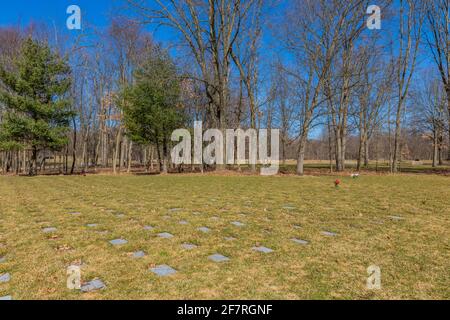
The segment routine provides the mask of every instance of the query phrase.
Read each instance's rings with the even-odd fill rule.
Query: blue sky
[[[10,0],[10,2],[2,1],[6,2],[1,4],[0,27],[15,26],[19,25],[25,27],[33,23],[43,24],[55,29],[60,33],[64,33],[70,36],[77,36],[81,31],[76,30],[69,31],[66,26],[67,19],[70,15],[66,13],[67,9],[70,5],[77,5],[81,8],[82,24],[83,31],[91,30],[93,26],[96,30],[108,27],[112,18],[119,15],[130,16],[136,14],[129,9],[126,9],[126,0]],[[172,32],[166,28],[160,28],[156,30],[148,25],[147,30],[151,31],[155,40],[159,42],[164,42],[174,39]]]
[[[58,28],[65,28],[67,17],[66,10],[68,6],[73,4],[81,7],[83,19],[87,22],[101,27],[107,25],[108,17],[113,11],[112,9],[118,6],[120,2],[113,0],[24,0],[13,0],[7,1],[3,0],[1,5],[0,26],[16,25],[19,23],[22,25],[27,25],[31,22],[43,21],[51,25],[55,24]]]

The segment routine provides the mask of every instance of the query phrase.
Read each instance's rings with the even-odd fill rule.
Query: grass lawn
[[[0,265],[0,274],[9,273],[12,280],[0,284],[0,297],[10,295],[15,299],[238,299],[450,299],[450,178],[438,176],[363,176],[358,179],[343,178],[340,189],[334,189],[334,177],[187,176],[163,176],[11,177],[0,177],[0,257],[6,257]],[[72,264],[81,264],[83,282],[98,278],[106,284],[107,289],[86,293],[66,289],[66,268]],[[371,264],[381,267],[382,290],[366,290],[367,269]],[[178,273],[167,277],[157,277],[148,269],[161,264],[172,266]],[[207,257],[216,253],[229,257],[229,261],[221,263],[210,261]],[[256,246],[265,246],[275,251],[262,254],[251,249]],[[108,241],[121,238],[129,241],[124,246],[113,246]],[[175,236],[170,239],[159,238],[156,234],[167,231]],[[147,255],[135,260],[130,254],[142,250]],[[181,247],[185,243],[198,245],[192,251]],[[310,244],[304,245],[293,242],[292,238],[306,240]],[[43,228],[56,227],[56,232],[44,233]],[[198,231],[199,227],[209,227],[209,234]],[[337,233],[334,237],[323,235],[323,231]],[[403,220],[395,220],[388,216],[401,216]],[[231,222],[242,222],[244,226],[235,226]],[[145,230],[143,226],[153,226],[155,230]]]

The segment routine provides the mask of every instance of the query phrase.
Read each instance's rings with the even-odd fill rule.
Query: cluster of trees
[[[8,28],[0,30],[0,159],[2,172],[35,174],[44,170],[60,173],[69,173],[108,169],[114,172],[131,171],[134,166],[166,172],[170,169],[170,132],[179,127],[193,128],[193,121],[203,121],[203,128],[280,129],[282,160],[297,159],[296,172],[302,175],[306,159],[330,160],[333,170],[344,171],[347,160],[357,160],[357,170],[368,166],[371,159],[386,159],[392,172],[397,172],[403,159],[433,160],[433,167],[450,160],[450,78],[449,0],[381,0],[377,3],[382,13],[381,30],[372,30],[367,27],[367,9],[373,2],[366,0],[301,0],[281,1],[245,0],[152,0],[126,0],[129,16],[112,19],[108,29],[86,28],[76,39],[64,40],[63,35],[44,28]],[[155,29],[166,34],[164,43],[156,44],[149,30]]]

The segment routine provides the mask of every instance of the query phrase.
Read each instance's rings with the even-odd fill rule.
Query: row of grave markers
[[[161,277],[169,276],[178,272],[175,269],[167,265],[163,264],[150,268],[150,271]],[[106,288],[106,286],[101,279],[94,279],[84,284],[81,288],[81,292],[89,292]],[[209,256],[208,259],[217,263],[228,262],[230,258],[218,253]],[[274,250],[270,248],[262,246],[252,247],[252,251],[268,254],[274,252]],[[128,243],[127,239],[114,239],[108,242],[114,246],[120,246]],[[0,284],[8,283],[11,279],[10,273],[0,274]],[[157,233],[158,238],[170,239],[174,237],[171,233],[165,232]],[[180,246],[186,250],[192,250],[198,247],[197,245],[189,243],[184,243]],[[296,238],[292,238],[291,241],[301,245],[307,245],[311,243],[306,240]],[[55,227],[47,227],[42,229],[42,233],[53,233],[59,230]],[[137,251],[132,254],[132,258],[142,258],[146,255],[144,251]],[[321,234],[330,237],[335,237],[339,234],[328,231],[322,231]],[[197,230],[204,233],[208,233],[212,230],[207,227],[199,227]],[[404,220],[404,218],[399,216],[388,216],[389,219],[396,221]],[[245,227],[244,223],[237,221],[233,221],[231,224],[238,227]],[[153,226],[144,226],[144,230],[151,231],[155,229]],[[0,300],[12,300],[12,296],[8,296],[0,297]],[[0,256],[0,264],[6,262],[6,258]],[[236,240],[234,237],[225,237],[225,240],[229,241]],[[98,226],[98,224],[87,224],[88,227],[93,228]],[[71,212],[70,215],[82,215],[78,212]],[[190,224],[186,221],[181,219],[180,224]],[[171,212],[175,212],[182,209],[170,209]],[[294,228],[301,228],[298,226],[294,226]],[[293,209],[291,206],[289,209]],[[288,207],[283,208],[287,209]]]

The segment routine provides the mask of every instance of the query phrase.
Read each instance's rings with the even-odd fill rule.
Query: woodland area
[[[108,171],[114,172],[168,172],[181,170],[170,165],[171,133],[178,128],[193,128],[194,121],[203,121],[203,128],[280,129],[280,161],[295,160],[297,175],[303,175],[305,160],[325,160],[331,162],[333,171],[346,171],[346,161],[357,161],[357,170],[361,170],[375,159],[388,162],[392,173],[398,172],[401,161],[432,161],[433,168],[445,165],[450,159],[450,39],[449,0],[376,0],[382,12],[381,29],[368,29],[368,8],[374,0],[300,0],[278,1],[250,0],[155,0],[149,1],[123,0],[123,15],[111,17],[109,28],[99,28],[85,24],[82,31],[74,32],[37,23],[25,28],[12,26],[0,29],[0,173],[5,174],[69,174]],[[155,35],[161,27],[172,37],[160,41]],[[203,166],[189,166],[186,170],[200,171],[226,168],[207,168]]]

